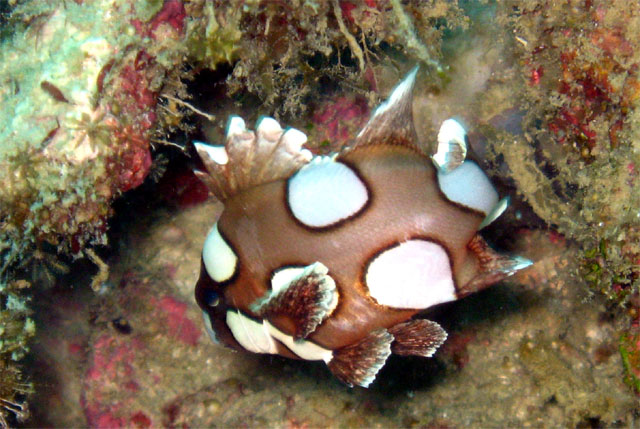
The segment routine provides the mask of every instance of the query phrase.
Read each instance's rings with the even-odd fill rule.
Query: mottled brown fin
[[[418,68],[416,66],[395,88],[387,100],[379,105],[365,126],[359,133],[352,145],[345,150],[350,150],[370,145],[386,144],[406,146],[419,151],[418,140],[414,126],[412,111],[413,89]]]
[[[457,168],[464,162],[467,152],[467,136],[466,131],[460,122],[453,118],[449,118],[442,123],[437,139],[438,143],[436,153],[431,157],[434,164],[441,173],[447,173]]]
[[[458,297],[462,297],[477,291],[506,278],[531,265],[533,262],[523,257],[502,255],[492,249],[480,235],[476,234],[467,246],[477,256],[480,266],[479,273],[467,283],[458,289]]]
[[[285,315],[291,317],[296,323],[296,330],[293,335],[295,339],[305,338],[314,331],[319,324],[329,316],[337,304],[338,294],[334,280],[329,276],[327,267],[317,262],[306,267],[298,269],[298,273],[276,289],[272,289],[267,294],[250,305],[251,311],[263,318],[274,315]]]
[[[391,346],[392,352],[399,355],[413,355],[427,357],[431,357],[439,347],[443,344],[447,337],[447,333],[440,325],[435,322],[423,319],[419,319],[398,324],[390,328],[389,331],[394,337],[394,341]]]
[[[206,184],[212,194],[222,201],[246,189],[288,177],[308,162],[313,155],[301,146],[306,142],[306,134],[292,128],[283,130],[274,118],[264,117],[258,121],[256,132],[246,129],[244,121],[239,116],[232,116],[229,120],[225,145],[211,145],[200,142],[193,143],[207,171],[196,171],[197,176]]]
[[[332,373],[342,381],[350,386],[357,385],[364,387],[368,387],[375,379],[378,372],[384,365],[388,357],[391,353],[391,344],[394,338],[385,328],[371,332],[368,336],[353,344],[340,349],[334,350],[332,359],[328,362],[328,366]]]

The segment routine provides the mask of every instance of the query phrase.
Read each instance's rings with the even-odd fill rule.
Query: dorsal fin
[[[416,65],[409,73],[394,89],[386,101],[380,104],[374,112],[365,127],[361,130],[353,143],[348,150],[371,145],[385,144],[405,146],[420,151],[416,132],[414,127],[412,111],[413,89],[418,68]]]
[[[211,145],[200,142],[193,143],[207,171],[195,171],[196,175],[207,185],[211,193],[222,201],[246,189],[288,177],[311,160],[312,154],[302,147],[307,139],[305,134],[298,130],[291,128],[283,130],[275,119],[265,116],[258,121],[256,132],[246,129],[244,120],[237,116],[231,116],[228,123],[226,141],[225,145]]]

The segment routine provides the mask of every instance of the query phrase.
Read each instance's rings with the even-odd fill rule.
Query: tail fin
[[[476,234],[468,245],[469,249],[476,254],[480,264],[480,268],[479,273],[464,285],[458,288],[458,297],[462,297],[482,289],[505,278],[510,276],[521,270],[530,266],[534,263],[524,257],[503,255],[493,250],[479,234]]]

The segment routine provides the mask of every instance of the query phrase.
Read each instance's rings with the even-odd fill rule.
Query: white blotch
[[[228,310],[226,316],[226,322],[236,340],[243,347],[249,351],[257,353],[277,354],[277,346],[269,332],[268,326],[264,323],[257,322],[247,317],[236,310]]]
[[[494,207],[491,211],[485,218],[478,228],[478,230],[482,229],[490,224],[502,214],[508,207],[510,203],[510,197],[508,196],[501,199]]]
[[[433,155],[432,159],[437,168],[445,172],[451,171],[459,166],[465,160],[467,151],[466,138],[466,132],[462,125],[454,119],[447,119],[442,124],[437,138],[438,142],[437,153]]]
[[[333,355],[332,350],[326,349],[308,340],[296,340],[291,336],[284,333],[265,320],[264,324],[271,336],[279,340],[298,356],[303,359],[312,361],[321,360],[327,363],[332,359]]]
[[[246,125],[244,120],[240,116],[232,115],[229,118],[227,125],[227,129],[226,134],[227,138],[246,132]]]
[[[202,255],[206,271],[211,278],[217,282],[222,282],[231,278],[235,272],[238,259],[234,252],[224,239],[219,232],[217,222],[210,231],[205,241]]]
[[[271,281],[272,292],[274,295],[287,288],[292,281],[300,276],[305,268],[303,267],[285,267],[277,270],[273,275]]]
[[[440,188],[449,200],[482,212],[487,216],[498,203],[498,194],[489,179],[478,165],[471,161],[466,161],[457,168],[447,173],[439,171],[437,175]]]
[[[222,165],[227,164],[229,160],[228,155],[224,146],[222,145],[210,145],[203,142],[194,141],[194,145],[199,152],[202,149],[204,149],[211,159],[218,164]]]
[[[439,244],[423,240],[414,239],[404,242],[383,252],[374,258],[368,267],[365,276],[365,281],[371,296],[380,304],[396,308],[417,308],[424,309],[440,303],[451,301],[456,299],[450,263],[447,253]]]
[[[214,330],[211,322],[210,317],[207,312],[202,311],[204,321],[205,329],[208,334],[213,342],[216,344],[220,344],[220,342]]]
[[[294,216],[305,225],[312,227],[325,227],[355,215],[364,207],[368,199],[368,193],[365,185],[351,169],[344,164],[337,162],[331,157],[317,157],[291,177],[288,188],[288,202]]]

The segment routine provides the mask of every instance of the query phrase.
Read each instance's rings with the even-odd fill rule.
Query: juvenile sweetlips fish
[[[196,296],[212,339],[232,348],[308,360],[323,360],[334,375],[349,385],[369,386],[391,353],[430,357],[448,336],[436,322],[412,318],[424,309],[474,293],[532,264],[524,258],[503,256],[492,250],[477,232],[504,212],[509,199],[498,200],[498,193],[478,165],[466,159],[466,132],[459,122],[449,118],[440,126],[437,151],[431,158],[420,149],[412,120],[412,91],[417,70],[413,70],[394,90],[387,101],[381,104],[350,146],[331,156],[314,156],[303,147],[307,136],[294,128],[283,130],[273,118],[262,117],[253,133],[239,116],[230,117],[225,146],[194,143],[207,171],[197,173],[213,194],[225,204],[223,213],[206,238],[202,254],[201,274],[196,286]]]

